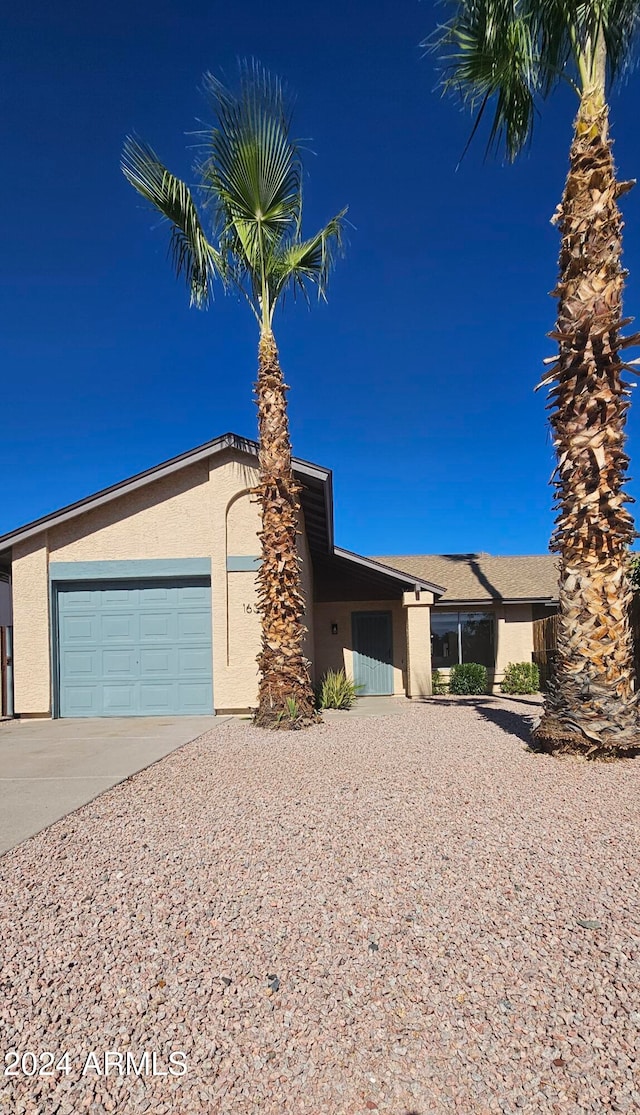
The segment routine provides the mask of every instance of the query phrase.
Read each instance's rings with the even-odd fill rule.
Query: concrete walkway
[[[0,723],[0,854],[90,801],[104,791],[230,718],[208,716],[178,717],[79,719],[64,719],[40,721],[12,721]]]

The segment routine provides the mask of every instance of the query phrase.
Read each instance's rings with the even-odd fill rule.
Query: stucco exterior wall
[[[406,615],[407,661],[407,696],[413,699],[426,697],[432,695],[431,646],[431,636],[430,613],[434,598],[433,594],[423,591],[417,601],[415,593],[407,593],[403,595],[404,610]]]
[[[209,555],[211,548],[211,526],[214,500],[210,491],[208,465],[205,460],[83,514],[48,531],[51,561],[72,561],[204,557]]]
[[[14,672],[14,707],[17,715],[50,715],[51,700],[47,534],[43,532],[35,538],[14,546],[12,568],[14,637],[13,650]]]
[[[502,680],[507,663],[514,662],[532,661],[533,637],[532,604],[516,604],[506,605],[496,608],[496,629],[497,633],[496,646],[496,680]]]
[[[352,613],[366,611],[390,611],[392,616],[393,652],[393,693],[399,695],[405,694],[407,633],[405,611],[400,600],[394,601],[381,601],[320,603],[314,605],[314,635],[316,680],[320,680],[327,670],[345,669],[346,675],[353,678]],[[331,628],[335,622],[338,626],[338,634],[331,634]]]

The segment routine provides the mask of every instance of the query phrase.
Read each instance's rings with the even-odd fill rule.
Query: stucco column
[[[403,605],[406,611],[407,653],[407,697],[418,698],[432,695],[430,611],[435,598],[433,594],[421,589],[403,594]]]

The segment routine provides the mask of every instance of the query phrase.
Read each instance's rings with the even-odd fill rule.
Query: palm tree
[[[609,133],[608,86],[619,77],[632,50],[640,3],[628,0],[455,0],[455,12],[430,43],[443,61],[443,88],[458,95],[476,113],[472,136],[487,106],[493,114],[489,144],[504,144],[508,158],[513,161],[531,137],[538,102],[547,98],[560,82],[568,82],[578,99],[565,191],[554,218],[561,232],[557,324],[550,336],[558,343],[558,354],[548,360],[542,384],[550,386],[550,420],[557,461],[554,477],[557,517],[550,548],[559,554],[560,604],[556,686],[549,692],[533,738],[547,751],[573,750],[593,757],[628,753],[640,745],[629,612],[631,595],[626,568],[628,546],[636,536],[624,489],[628,459],[624,449],[629,390],[621,375],[630,365],[620,353],[640,336],[621,337],[622,317],[621,215],[616,201],[633,183],[616,181]]]
[[[233,93],[211,74],[205,75],[205,88],[213,103],[216,123],[205,135],[203,156],[196,169],[204,208],[210,214],[212,233],[208,236],[190,188],[167,170],[150,147],[129,136],[124,145],[121,168],[129,183],[167,219],[171,226],[171,253],[176,274],[185,276],[192,304],[202,309],[208,305],[216,279],[226,289],[242,293],[259,327],[257,398],[259,435],[259,482],[256,489],[261,511],[261,566],[257,579],[262,632],[257,723],[267,727],[302,727],[317,720],[308,663],[303,654],[305,604],[297,545],[300,518],[299,487],[293,475],[286,391],[273,332],[274,313],[287,291],[307,293],[310,285],[324,298],[335,251],[341,247],[344,210],[308,240],[302,238],[302,170],[299,145],[290,137],[291,120],[281,83],[256,63],[241,63],[239,93]]]

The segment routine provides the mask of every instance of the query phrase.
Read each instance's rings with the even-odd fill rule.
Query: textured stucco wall
[[[510,662],[532,661],[533,641],[532,607],[529,603],[528,604],[506,605],[496,609],[497,622],[496,671],[496,677],[502,678],[506,665]]]
[[[431,695],[432,687],[430,641],[430,605],[426,603],[408,602],[405,607],[407,634],[407,695],[414,699]],[[410,601],[413,594],[407,593],[404,600]],[[429,601],[434,598],[429,593]]]
[[[406,661],[406,616],[401,601],[359,601],[355,603],[344,602],[314,604],[314,621],[315,671],[318,682],[328,669],[338,670],[343,668],[348,676],[353,677],[352,613],[366,611],[388,611],[392,613],[393,644],[393,678],[394,694],[405,693]],[[332,635],[330,626],[334,623],[338,623],[338,634]]]
[[[51,697],[49,617],[47,536],[44,532],[35,538],[15,546],[13,550],[12,580],[13,588],[14,651],[13,655],[15,712],[19,715],[50,714]]]
[[[49,530],[49,546],[51,561],[72,561],[204,557],[210,554],[212,506],[208,465],[205,460],[155,482]]]

